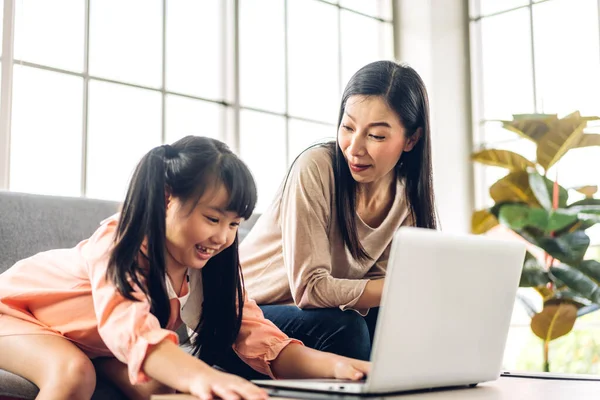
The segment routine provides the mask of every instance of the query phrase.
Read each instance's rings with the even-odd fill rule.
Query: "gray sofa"
[[[81,198],[72,198],[36,195],[0,191],[0,274],[11,267],[17,261],[42,251],[57,248],[69,248],[74,246],[80,241],[90,236],[97,228],[100,221],[118,211],[119,203]],[[16,375],[0,370],[0,396],[24,399],[34,399],[38,391],[34,384]],[[124,399],[123,395],[110,383],[99,379],[92,399]],[[259,216],[254,216],[240,227],[239,234],[242,240]]]

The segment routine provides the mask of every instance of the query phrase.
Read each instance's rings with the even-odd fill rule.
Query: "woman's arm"
[[[297,159],[289,174],[285,189],[282,194],[281,205],[281,223],[283,256],[291,293],[296,305],[301,308],[352,308],[363,292],[368,279],[350,279],[333,273],[331,247],[331,240],[337,240],[329,236],[329,227],[332,217],[333,188],[331,163],[327,150],[315,149],[306,152]]]
[[[301,342],[289,338],[270,321],[265,318],[261,310],[254,301],[246,297],[243,314],[242,323],[234,349],[241,359],[257,371],[275,378],[326,378],[359,379],[371,368],[369,363],[311,349],[303,346]]]
[[[380,306],[383,290],[385,279],[379,279],[375,280],[369,280],[365,287],[365,289],[362,294],[359,298],[357,302],[353,306],[353,308],[362,309],[366,309]]]
[[[362,378],[369,373],[370,367],[369,362],[352,359],[325,352],[319,351],[293,343],[291,343],[281,351],[276,359],[272,361],[272,371],[277,378],[305,379],[306,378],[328,378],[358,380]]]

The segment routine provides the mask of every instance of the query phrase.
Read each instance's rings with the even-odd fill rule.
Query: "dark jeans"
[[[353,311],[342,311],[338,309],[317,309],[301,310],[295,306],[277,305],[260,306],[266,318],[270,320],[290,337],[300,340],[307,346],[319,350],[334,353],[348,357],[364,360],[369,360],[375,327],[377,319],[379,308],[372,308],[365,318]],[[255,371],[238,358],[235,352],[231,351],[217,364],[228,372],[250,379],[267,379],[269,378]]]

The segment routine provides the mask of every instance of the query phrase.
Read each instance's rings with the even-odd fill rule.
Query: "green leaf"
[[[587,214],[589,214],[600,215],[600,205],[571,205],[567,210],[568,213]]]
[[[510,171],[516,171],[527,170],[527,168],[535,168],[535,164],[521,155],[507,150],[487,149],[472,155],[472,159],[477,162],[487,165],[510,169]]]
[[[526,227],[534,227],[543,231],[545,230],[548,224],[548,214],[544,209],[538,208],[532,208],[526,205],[521,204],[521,205],[516,204],[514,205],[507,205],[501,208],[499,214],[499,222],[507,226],[513,230],[520,230]]]
[[[551,281],[547,271],[539,264],[535,258],[528,253],[528,255],[524,264],[520,280],[519,287],[537,287],[544,286]]]
[[[575,207],[579,206],[592,205],[600,206],[600,199],[596,198],[587,198],[573,203],[568,206],[568,208]]]
[[[553,199],[554,182],[536,172],[529,173],[529,184],[537,200],[541,206],[547,210],[551,210],[553,208],[553,204],[552,197]],[[567,190],[559,185],[559,198],[558,207],[561,208],[566,207],[568,196]]]
[[[564,210],[564,212],[569,214],[574,215],[588,228],[593,225],[600,222],[600,206],[596,205],[582,205],[580,206],[572,206]]]
[[[583,260],[582,262],[572,266],[582,272],[592,279],[597,283],[600,283],[600,262],[593,260]]]
[[[520,230],[526,227],[532,227],[543,231],[548,235],[552,232],[560,230],[577,221],[577,214],[566,213],[562,210],[555,210],[549,213],[545,210],[541,208],[535,208],[522,204],[511,204],[500,208],[499,217],[500,222],[514,230]]]
[[[548,219],[548,224],[546,228],[546,233],[548,234],[552,232],[559,231],[564,228],[572,224],[577,221],[577,215],[572,215],[568,213],[561,209],[557,209],[550,212]]]
[[[600,304],[600,288],[597,283],[591,279],[582,272],[565,264],[561,264],[559,265],[550,267],[551,274],[555,276],[567,285],[570,289],[595,303]]]
[[[575,202],[568,206],[566,210],[568,212],[573,212],[578,215],[578,217],[581,221],[572,228],[573,231],[578,230],[584,231],[598,223],[595,213],[595,207],[600,207],[600,199],[592,198],[587,198],[582,200]]]
[[[553,298],[549,299],[544,302],[544,305],[552,304],[565,303],[567,302],[572,304],[579,308],[592,304],[590,300],[583,298],[580,294],[569,289],[564,289],[556,291],[553,295]],[[561,281],[561,285],[565,285]],[[558,280],[557,277],[553,279]]]
[[[499,217],[499,213],[502,207],[506,206],[507,205],[520,205],[523,203],[517,202],[496,202],[489,210],[492,215],[493,215],[497,218]]]
[[[586,233],[582,231],[575,231],[577,232],[570,233],[556,237],[538,237],[533,239],[537,242],[532,242],[546,251],[548,254],[564,263],[571,264],[577,264],[581,262],[590,244],[590,240]]]

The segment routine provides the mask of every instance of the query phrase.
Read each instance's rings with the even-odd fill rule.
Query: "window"
[[[600,116],[600,55],[599,2],[595,0],[547,0],[543,1],[517,0],[471,0],[472,69],[473,73],[475,133],[475,151],[484,148],[496,148],[512,150],[532,160],[536,157],[535,144],[502,128],[498,120],[511,119],[513,114],[544,113],[556,113],[561,117],[578,110],[584,115]],[[593,313],[578,319],[573,333],[551,343],[554,372],[595,373],[600,365],[592,359],[595,350],[593,338],[598,329],[600,313]],[[517,302],[505,355],[505,369],[542,369],[542,343],[530,332],[530,318]],[[599,147],[571,150],[559,163],[559,182],[567,188],[585,185],[600,185]],[[488,192],[490,185],[507,173],[503,168],[477,167],[476,182],[477,208],[492,205]],[[520,289],[520,293],[534,302],[538,308],[542,307],[540,296],[531,289]],[[598,226],[587,231],[593,244],[600,245],[600,230]],[[600,123],[589,123],[589,133],[600,133]],[[551,179],[556,176],[557,169],[553,167],[548,173]],[[576,353],[577,357],[564,357],[565,352]],[[576,341],[585,342],[586,346],[578,346]],[[571,199],[577,199],[577,193],[572,192]]]
[[[83,196],[114,200],[123,199],[127,183],[139,158],[153,146],[174,141],[188,134],[205,135],[223,140],[247,162],[256,180],[259,191],[258,213],[269,205],[288,168],[299,153],[309,145],[335,137],[339,103],[343,87],[354,72],[369,61],[393,58],[392,0],[384,0],[154,0],[5,0],[14,5],[15,17],[2,21],[14,25],[13,59],[1,59],[13,64],[10,149],[0,148],[0,154],[10,154],[9,171],[0,165],[0,174],[8,173],[10,190],[56,195]],[[31,158],[36,159],[43,168],[31,168]],[[263,157],[267,147],[273,156]]]
[[[475,150],[489,147],[513,150],[531,159],[535,159],[535,145],[502,128],[498,120],[511,119],[513,114],[544,113],[556,113],[561,117],[578,110],[585,116],[591,115],[600,116],[600,102],[597,97],[600,92],[600,37],[598,0],[549,0],[537,2],[522,0],[498,1],[484,0],[472,0],[471,16],[472,47],[475,97],[474,114],[477,121],[475,143]],[[559,183],[568,188],[586,185],[600,185],[598,147],[571,150],[559,163]],[[478,169],[478,208],[492,204],[487,192],[490,185],[506,172],[487,167]],[[589,122],[588,133],[600,133],[600,122]],[[600,231],[593,229],[589,231],[594,243],[600,244]],[[557,168],[553,168],[548,172],[551,179],[556,176]],[[577,197],[577,193],[572,192],[573,199]]]

